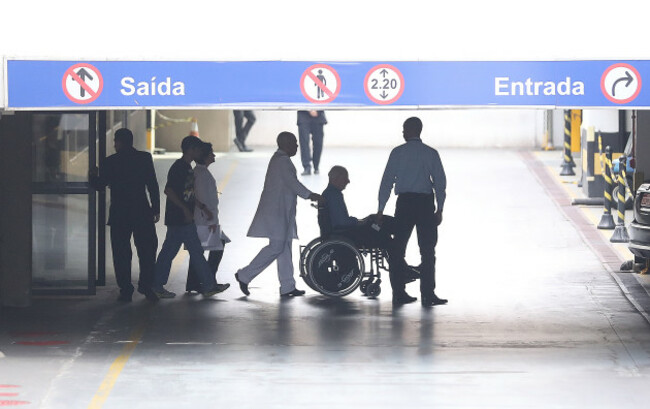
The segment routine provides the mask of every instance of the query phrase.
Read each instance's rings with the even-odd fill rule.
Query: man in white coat
[[[295,167],[290,158],[297,153],[298,144],[295,135],[286,131],[280,133],[277,138],[278,149],[271,158],[268,166],[263,189],[257,211],[248,232],[248,237],[261,237],[269,239],[269,244],[261,250],[248,266],[242,268],[234,275],[244,295],[249,295],[248,284],[273,262],[277,260],[278,274],[280,285],[280,294],[284,297],[300,296],[306,293],[296,288],[292,258],[292,240],[297,239],[296,210],[298,196],[315,201],[320,200],[320,195],[313,193],[298,181]]]

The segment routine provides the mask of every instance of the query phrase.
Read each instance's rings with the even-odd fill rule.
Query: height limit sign
[[[369,70],[365,77],[364,84],[365,92],[369,99],[378,104],[386,105],[391,104],[398,100],[401,96],[404,90],[404,78],[401,72],[394,66],[387,64],[380,64]]]

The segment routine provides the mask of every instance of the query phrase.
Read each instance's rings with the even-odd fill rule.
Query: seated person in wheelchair
[[[354,242],[356,246],[368,248],[380,248],[388,254],[389,270],[391,278],[396,274],[401,274],[409,282],[419,278],[419,274],[406,264],[405,260],[394,257],[395,247],[392,235],[394,223],[393,217],[384,216],[384,221],[381,226],[375,224],[373,214],[361,220],[349,215],[342,192],[350,182],[347,169],[341,166],[334,166],[328,174],[329,178],[329,184],[322,194],[323,204],[327,209],[331,229],[331,233],[348,238]]]

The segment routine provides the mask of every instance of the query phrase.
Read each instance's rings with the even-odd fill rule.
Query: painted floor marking
[[[119,341],[125,343],[120,354],[110,366],[107,374],[95,394],[87,409],[101,409],[108,398],[119,376],[136,348],[140,343],[145,331],[146,319],[144,319],[136,328],[131,335],[128,341]],[[221,183],[222,190],[224,190],[230,179],[238,163],[236,160],[230,166]]]

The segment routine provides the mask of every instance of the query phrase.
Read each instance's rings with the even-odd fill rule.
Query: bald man
[[[290,158],[296,155],[298,147],[297,139],[293,133],[287,132],[281,132],[277,138],[278,149],[272,157],[269,163],[263,189],[258,207],[248,233],[248,237],[257,237],[268,238],[269,242],[246,267],[241,268],[235,275],[242,292],[247,296],[251,293],[248,288],[249,283],[272,263],[277,260],[278,275],[280,283],[280,295],[284,297],[303,296],[305,292],[296,288],[292,258],[292,241],[298,238],[297,233],[296,216],[297,196],[317,202],[321,197],[317,194],[313,193],[298,181],[295,167]]]

